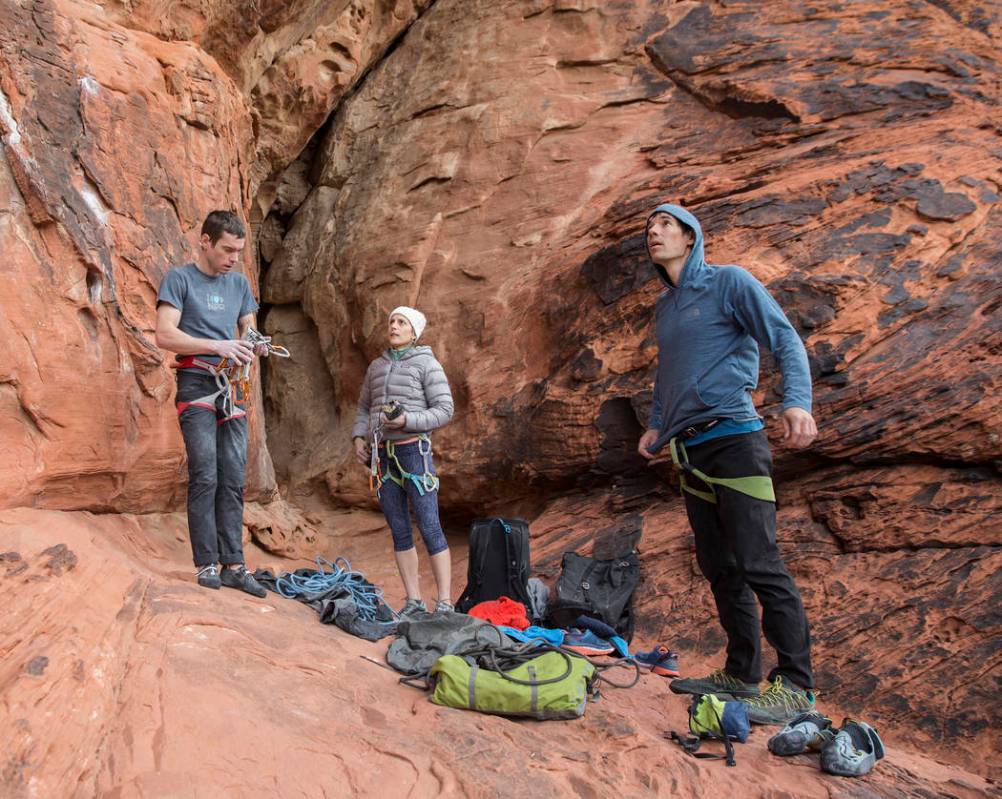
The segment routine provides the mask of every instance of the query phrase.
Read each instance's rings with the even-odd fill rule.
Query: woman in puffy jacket
[[[446,424],[453,417],[454,405],[446,375],[429,347],[415,344],[426,326],[426,317],[418,310],[401,305],[392,311],[389,318],[389,348],[369,365],[361,391],[352,435],[357,459],[372,469],[378,498],[393,537],[396,562],[408,598],[400,614],[405,616],[428,610],[421,597],[418,573],[418,560],[411,529],[410,508],[414,513],[429,555],[438,594],[434,612],[452,612],[450,554],[438,513],[438,481],[432,460],[430,432]],[[396,412],[383,409],[396,402]]]

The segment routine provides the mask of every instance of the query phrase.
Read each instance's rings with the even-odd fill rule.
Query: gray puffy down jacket
[[[386,351],[369,365],[360,394],[356,418],[352,431],[352,438],[362,437],[368,440],[378,423],[382,405],[396,399],[404,408],[406,413],[406,426],[401,429],[384,429],[382,437],[393,441],[414,437],[417,433],[427,433],[446,424],[453,417],[454,405],[448,382],[442,366],[435,358],[430,346],[416,346],[405,353],[400,360],[392,360]]]

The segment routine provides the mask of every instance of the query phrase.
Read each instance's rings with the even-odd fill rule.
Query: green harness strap
[[[723,486],[760,500],[775,502],[776,500],[771,477],[758,475],[730,478],[716,478],[708,475],[690,464],[684,444],[674,437],[668,442],[674,467],[678,471],[682,490],[711,503],[717,503],[714,485]],[[708,492],[695,489],[686,482],[686,474],[690,474],[710,487]]]
[[[377,474],[379,487],[388,479],[404,489],[406,480],[411,480],[417,489],[419,496],[423,496],[438,489],[440,482],[439,478],[431,473],[429,463],[429,458],[431,454],[431,440],[427,434],[421,434],[418,441],[419,451],[424,460],[425,472],[420,475],[407,472],[402,466],[395,452],[395,446],[392,440],[385,441],[385,447],[388,461],[392,460],[400,474],[399,478],[393,475],[388,464],[386,474]]]

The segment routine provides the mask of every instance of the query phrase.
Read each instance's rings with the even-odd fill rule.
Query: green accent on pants
[[[715,485],[723,486],[760,500],[772,502],[776,501],[772,480],[770,476],[757,475],[729,478],[714,478],[691,465],[684,444],[674,436],[668,443],[674,467],[679,472],[681,488],[691,494],[710,503],[716,503]],[[701,491],[689,485],[685,479],[688,473],[709,486],[709,491]]]

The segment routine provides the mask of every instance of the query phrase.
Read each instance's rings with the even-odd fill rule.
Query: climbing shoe
[[[579,654],[589,656],[606,655],[614,653],[614,647],[606,641],[600,638],[590,630],[570,629],[564,639],[563,648]]]
[[[204,587],[212,589],[219,589],[222,585],[218,569],[215,564],[210,564],[198,570],[196,576],[198,584]]]
[[[787,681],[780,675],[776,677],[769,688],[756,697],[743,698],[742,700],[748,707],[749,720],[753,723],[769,725],[785,725],[801,714],[814,709],[815,701],[814,694]]]
[[[758,697],[759,689],[756,684],[743,682],[728,674],[723,669],[718,669],[706,677],[696,678],[674,679],[669,686],[671,691],[678,694],[709,694],[731,698]]]
[[[836,731],[833,738],[825,744],[821,750],[820,762],[822,770],[828,773],[840,776],[861,776],[867,774],[885,754],[884,746],[876,730],[868,724],[845,718],[841,729]]]
[[[266,589],[260,584],[246,568],[243,564],[233,568],[224,568],[220,576],[221,584],[233,588],[243,591],[259,598],[264,598],[267,593]]]
[[[411,598],[408,598],[405,604],[400,610],[398,615],[401,617],[407,617],[422,613],[427,612],[427,607],[423,600]]]
[[[800,754],[808,750],[817,751],[834,737],[835,733],[830,719],[815,710],[800,714],[789,722],[782,730],[771,737],[768,742],[768,750],[776,755],[785,756]]]
[[[455,612],[455,607],[450,601],[441,599],[437,601],[433,612],[437,614],[444,613],[451,613]]]
[[[662,676],[673,677],[679,677],[677,654],[669,651],[668,646],[658,645],[648,652],[642,652],[635,655],[635,660],[640,666],[649,668],[652,673]]]

